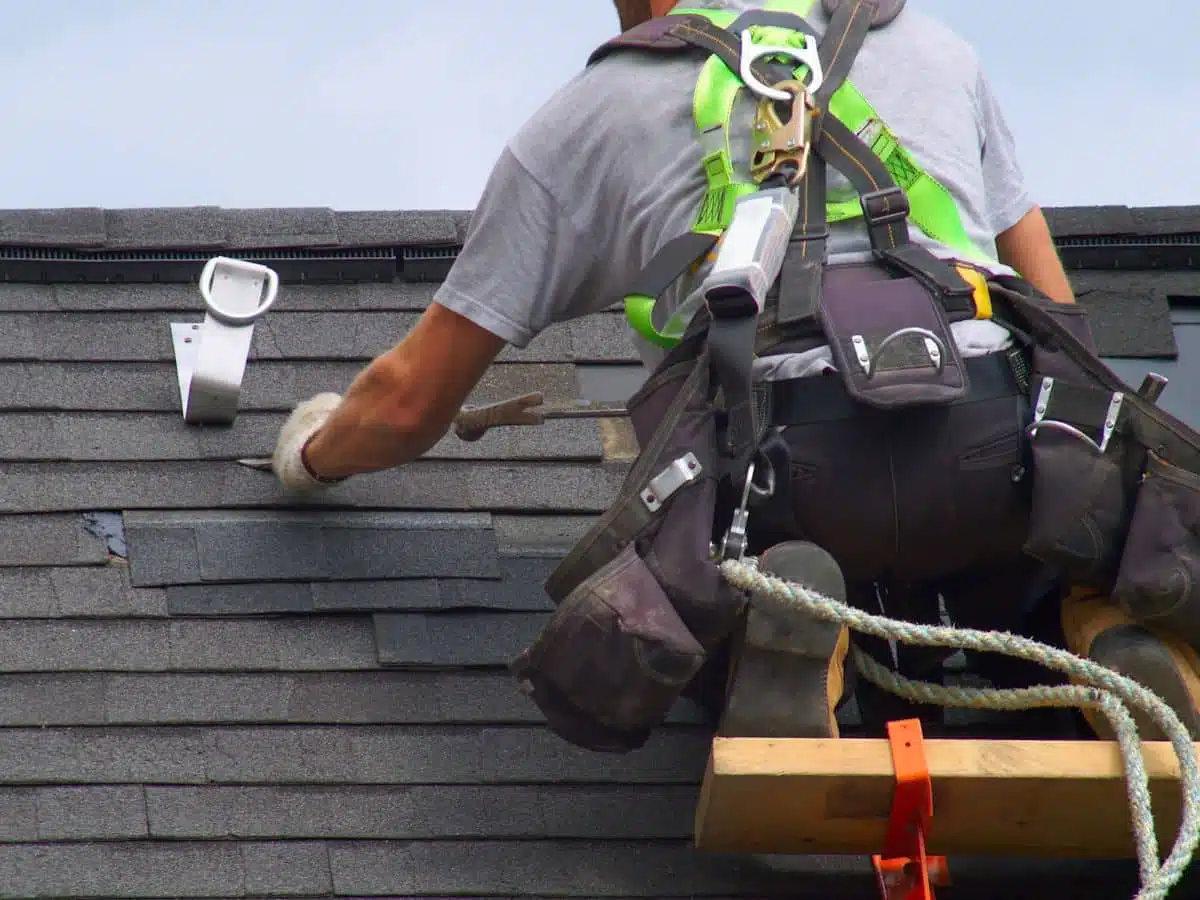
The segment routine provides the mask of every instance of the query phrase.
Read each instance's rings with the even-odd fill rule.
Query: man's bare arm
[[[382,470],[409,463],[433,447],[448,431],[458,411],[505,344],[503,340],[455,312],[433,302],[419,320],[416,326],[396,347],[374,360],[352,383],[339,407],[309,442],[304,457],[309,468],[320,478],[333,478]]]
[[[1063,303],[1074,303],[1074,293],[1053,241],[1047,222],[1040,207],[1035,206],[1014,225],[997,236],[996,243],[1000,261],[1014,269],[1027,281],[1051,299]]]

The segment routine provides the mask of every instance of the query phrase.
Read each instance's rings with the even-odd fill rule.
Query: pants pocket
[[[1196,588],[1200,580],[1200,475],[1177,467],[1151,452],[1137,498],[1112,596],[1138,621],[1164,628],[1195,646],[1200,646],[1200,599]]]
[[[616,751],[634,749],[647,739],[649,731],[663,722],[683,689],[699,671],[706,653],[682,620],[632,542],[620,554],[576,587],[560,605],[537,641],[513,662],[511,669],[546,717],[549,727],[565,739],[590,749]]]

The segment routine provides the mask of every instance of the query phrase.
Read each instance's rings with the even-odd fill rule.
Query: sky
[[[474,205],[503,142],[618,28],[609,0],[0,0],[0,116],[6,126],[0,134],[0,208],[79,206],[326,206],[338,209],[468,209]],[[976,48],[1015,134],[1028,180],[1038,201],[1047,206],[1100,204],[1155,205],[1200,204],[1200,59],[1194,52],[1200,29],[1200,4],[1191,0],[1002,0],[908,0],[956,30]]]

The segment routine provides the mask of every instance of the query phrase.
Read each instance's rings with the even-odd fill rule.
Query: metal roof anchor
[[[249,354],[255,321],[268,311],[274,303],[278,292],[278,275],[272,268],[255,263],[218,256],[208,260],[200,276],[199,289],[207,311],[201,323],[170,323],[183,416],[189,424],[232,424],[237,414],[243,377]]]

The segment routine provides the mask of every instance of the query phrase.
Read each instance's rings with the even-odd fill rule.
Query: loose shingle
[[[407,666],[468,667],[503,666],[533,641],[549,619],[548,613],[505,613],[460,611],[435,613],[388,613],[375,615],[375,635],[379,663],[389,666]]]
[[[1070,272],[1070,280],[1077,293],[1098,290],[1117,294],[1156,295],[1167,297],[1200,297],[1200,270],[1105,270],[1101,271],[1087,270],[1079,270]]]
[[[1138,230],[1134,215],[1129,207],[1116,205],[1103,206],[1065,207],[1046,208],[1044,212],[1052,234],[1055,238],[1070,237],[1105,236],[1135,234]]]
[[[0,752],[6,763],[0,770],[0,783],[8,785],[35,784],[85,784],[206,783],[212,750],[206,731],[201,729],[173,728],[12,728],[0,729]]]
[[[589,515],[581,516],[528,516],[496,515],[494,521],[499,550],[502,554],[515,557],[558,558],[565,556],[596,522],[598,517]]]
[[[173,839],[250,838],[422,839],[585,838],[692,838],[696,790],[694,786],[437,786],[284,786],[230,787],[206,786],[148,787],[145,801],[151,837]],[[125,809],[112,809],[110,816],[120,817]],[[628,814],[637,807],[639,815]]]
[[[471,509],[522,512],[600,513],[615,499],[627,469],[625,465],[562,463],[513,463],[420,460],[399,469],[353,478],[320,494],[301,499],[282,486],[273,474],[240,466],[232,462],[0,463],[0,480],[6,487],[0,498],[0,513],[45,513],[88,510],[99,506],[111,509],[343,508],[466,511]]]
[[[205,582],[337,580],[451,576],[487,578],[498,576],[496,542],[489,517],[482,513],[374,513],[328,512],[322,514],[288,511],[250,513],[239,511],[176,514],[126,513],[133,583],[147,585]],[[161,560],[168,555],[178,571],[166,571]],[[161,577],[147,581],[146,570],[152,570]],[[180,533],[191,533],[191,540],[183,539]]]

